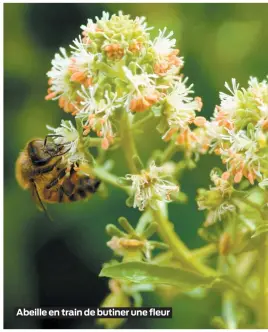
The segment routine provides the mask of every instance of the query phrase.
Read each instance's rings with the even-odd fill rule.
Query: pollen
[[[241,180],[243,176],[243,175],[242,171],[240,171],[236,173],[234,177],[234,181],[235,183],[239,183]]]
[[[131,100],[130,105],[130,110],[133,112],[143,112],[150,108],[152,105],[158,101],[158,96],[155,92],[155,94],[148,95],[144,97],[136,98]]]
[[[135,41],[133,42],[129,45],[129,46],[128,50],[133,53],[136,53],[140,51],[142,47],[142,43],[140,42]]]
[[[193,122],[194,122],[195,125],[199,127],[203,127],[206,123],[206,119],[203,117],[199,116],[195,118]]]
[[[197,102],[198,106],[198,108],[196,109],[199,113],[200,112],[203,106],[203,103],[201,97],[197,97],[199,96],[195,97],[195,101]]]
[[[159,75],[162,76],[166,75],[169,70],[173,67],[181,68],[183,65],[183,64],[182,60],[178,57],[177,56],[180,50],[176,49],[169,54],[165,57],[162,57],[161,60],[154,65],[154,72]]]
[[[50,100],[56,97],[57,96],[56,92],[50,92],[49,94],[45,96],[45,100]]]
[[[267,119],[263,122],[262,127],[262,128],[264,131],[268,131],[268,119]]]
[[[86,75],[85,72],[81,72],[77,71],[78,72],[74,72],[71,76],[70,80],[72,81],[81,83],[82,82],[86,79]]]
[[[124,50],[121,46],[120,44],[111,44],[104,47],[104,51],[105,51],[108,57],[108,58],[113,59],[121,59],[124,55]]]
[[[221,177],[222,177],[223,180],[228,180],[230,176],[230,172],[227,171],[223,173]]]

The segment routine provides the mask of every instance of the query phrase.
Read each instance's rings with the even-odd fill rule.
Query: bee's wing
[[[42,201],[38,192],[38,189],[36,184],[34,181],[32,182],[31,191],[33,199],[35,202],[38,209],[43,212],[47,215],[48,219],[52,220],[52,219],[49,214],[46,207]]]

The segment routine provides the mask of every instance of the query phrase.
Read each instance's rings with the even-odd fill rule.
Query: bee
[[[48,137],[55,136],[61,137],[58,135],[49,135],[44,139],[39,138],[29,141],[24,149],[20,154],[16,162],[16,178],[20,186],[26,190],[30,190],[33,198],[36,203],[38,208],[46,212],[46,209],[43,203],[53,203],[72,202],[82,200],[88,198],[97,191],[100,184],[100,180],[81,173],[79,171],[79,163],[74,163],[69,165],[63,156],[69,151],[68,144],[57,144],[48,141]]]

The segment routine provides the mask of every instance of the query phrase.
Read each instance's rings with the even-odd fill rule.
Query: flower
[[[185,147],[186,151],[190,151],[193,147],[197,141],[197,137],[191,129],[190,126],[192,123],[200,127],[205,126],[206,122],[205,118],[200,116],[196,117],[196,111],[200,111],[202,107],[202,103],[201,98],[197,97],[195,99],[188,94],[193,93],[192,88],[193,84],[188,87],[186,86],[187,78],[183,80],[182,77],[179,77],[174,84],[170,93],[166,96],[165,100],[164,113],[167,122],[165,134],[162,136],[163,140],[168,141],[175,135],[176,144],[180,145]]]
[[[211,151],[221,155],[222,160],[226,167],[225,177],[231,177],[235,183],[240,183],[243,178],[246,178],[252,186],[256,180],[260,183],[268,176],[265,149],[267,149],[268,138],[266,124],[268,117],[268,85],[266,80],[259,82],[256,78],[250,77],[248,84],[248,89],[240,88],[235,79],[232,79],[232,88],[225,82],[225,86],[232,95],[220,92],[221,105],[215,108],[214,116],[206,125],[208,136],[210,140]]]
[[[86,162],[86,159],[84,154],[79,148],[79,134],[77,130],[73,125],[71,121],[66,121],[62,120],[61,122],[61,126],[57,128],[54,128],[48,125],[47,126],[47,127],[52,133],[55,144],[63,144],[65,147],[67,152],[64,156],[65,159],[71,164],[79,162]]]
[[[46,74],[49,78],[49,84],[50,86],[48,95],[46,97],[47,100],[52,99],[56,99],[63,95],[64,96],[69,96],[70,91],[69,76],[69,66],[71,62],[64,48],[60,48],[60,53],[56,53],[54,58],[51,63],[52,63],[52,69]]]
[[[81,119],[83,128],[84,130],[83,134],[86,135],[92,130],[96,132],[98,136],[103,137],[102,146],[106,150],[113,141],[114,135],[112,127],[112,123],[110,119],[112,116],[114,111],[121,106],[118,102],[116,93],[110,97],[107,89],[104,93],[104,98],[97,100],[95,97],[96,87],[90,87],[87,89],[84,87],[82,87],[82,92],[78,91],[78,93],[81,99],[80,104],[82,107],[77,113],[77,118]]]
[[[147,170],[142,170],[140,174],[127,174],[126,179],[132,182],[132,187],[134,198],[133,206],[134,208],[138,207],[142,212],[147,206],[155,207],[155,201],[160,201],[171,202],[171,193],[177,193],[179,190],[179,186],[174,184],[166,179],[168,175],[163,173],[163,168],[156,166],[153,160]]]
[[[142,112],[148,109],[155,103],[159,100],[159,94],[157,89],[166,88],[166,86],[156,86],[154,80],[157,76],[153,74],[148,74],[142,71],[142,68],[140,68],[142,73],[137,75],[133,75],[133,74],[128,68],[124,66],[123,69],[125,73],[126,77],[130,84],[130,90],[126,99],[125,105],[127,110],[131,110],[133,112]]]
[[[159,30],[159,34],[152,43],[152,47],[156,54],[156,59],[157,61],[154,66],[154,71],[158,76],[174,75],[178,74],[179,70],[183,65],[183,58],[176,56],[179,54],[179,50],[174,48],[176,44],[176,39],[170,39],[173,35],[173,30],[165,36],[167,28],[164,28],[163,31]]]
[[[107,149],[112,145],[117,132],[118,120],[121,112],[141,113],[151,111],[155,116],[166,115],[170,127],[177,129],[193,122],[197,125],[203,125],[204,120],[200,117],[195,120],[194,109],[199,110],[201,103],[199,99],[194,99],[187,96],[191,91],[191,86],[186,88],[179,75],[179,71],[183,64],[183,59],[178,56],[179,52],[175,47],[176,41],[173,37],[173,32],[168,32],[165,27],[154,40],[150,39],[150,30],[144,17],[133,18],[120,12],[116,15],[110,15],[104,12],[102,16],[94,21],[89,19],[86,25],[82,25],[82,34],[77,37],[70,46],[68,54],[64,48],[60,48],[60,54],[56,54],[52,62],[52,69],[47,73],[50,85],[46,99],[58,99],[58,104],[65,112],[69,113],[82,122],[83,134],[89,136],[94,132],[103,139],[101,145],[103,149]],[[189,140],[192,135],[187,129],[180,138],[187,136]],[[165,110],[165,103],[169,105],[170,111]]]
[[[199,99],[195,99],[189,96],[189,94],[193,93],[192,87],[194,87],[192,83],[188,88],[186,85],[188,78],[184,79],[180,78],[174,85],[172,91],[166,98],[168,106],[166,111],[167,119],[170,128],[174,128],[179,129],[183,128],[194,121],[195,115],[195,111],[200,111],[202,106]]]
[[[210,187],[210,190],[200,189],[198,191],[197,202],[199,210],[208,210],[207,220],[206,218],[205,227],[213,224],[224,217],[230,213],[233,213],[236,209],[235,205],[231,201],[230,199],[234,189],[233,188],[231,182],[225,178],[224,173],[222,174],[218,169],[213,169],[210,175],[211,179],[214,183],[214,187]]]
[[[176,44],[176,39],[170,39],[173,35],[173,31],[170,31],[165,37],[166,31],[167,33],[167,29],[166,27],[162,30],[163,31],[159,30],[159,34],[155,39],[152,44],[153,48],[158,55],[162,56],[170,54],[173,51]]]
[[[111,240],[107,242],[107,246],[111,248],[117,255],[124,256],[125,252],[126,252],[129,250],[141,250],[145,248],[146,244],[147,243],[143,240],[133,239],[124,238],[120,238],[116,236],[113,236]]]
[[[79,38],[74,40],[74,45],[69,45],[72,49],[71,63],[69,66],[69,69],[71,73],[70,81],[74,82],[83,83],[82,87],[85,86],[90,86],[92,83],[92,77],[94,74],[92,67],[94,59],[94,55],[90,52],[88,52],[88,45],[84,44],[80,35]]]

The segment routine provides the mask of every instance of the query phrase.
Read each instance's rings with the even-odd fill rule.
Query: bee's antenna
[[[58,156],[56,157],[61,156],[65,154],[70,151],[71,148],[68,149],[63,152],[56,154],[55,157]]]
[[[46,215],[49,220],[52,221],[53,221],[52,217],[50,216],[46,207],[43,203],[38,192],[38,190],[35,182],[33,180],[32,182],[34,187],[35,193],[37,197],[39,203],[41,207],[41,208]]]
[[[64,137],[61,135],[53,134],[50,134],[46,135],[46,136],[44,140],[44,147],[46,147],[47,143],[49,137]],[[69,151],[70,151],[71,148],[68,149],[62,152],[57,154],[57,153],[53,155],[54,154],[51,154],[48,150],[47,153],[53,157],[60,156],[65,154]],[[61,148],[64,147],[64,146],[69,144],[69,142],[65,142],[67,143],[63,143],[56,145],[58,149],[59,145]]]
[[[48,138],[51,137],[64,137],[61,135],[53,134],[50,134],[46,135],[44,142],[44,146],[46,146]]]

